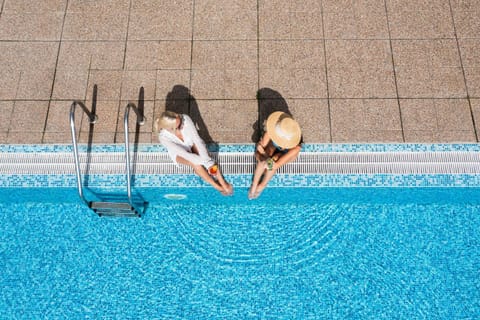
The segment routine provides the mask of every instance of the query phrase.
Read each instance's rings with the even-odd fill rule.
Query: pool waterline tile
[[[480,184],[480,175],[465,174],[455,175],[447,175],[437,174],[433,175],[425,174],[398,175],[394,174],[329,174],[327,175],[277,175],[269,182],[269,188],[286,188],[290,187],[301,188],[335,188],[339,187],[346,188],[387,188],[454,187],[463,188],[468,187],[477,188]],[[30,188],[34,187],[49,188],[76,188],[76,175],[0,175],[0,188]],[[196,176],[191,174],[185,175],[135,175],[135,188],[151,188],[155,186],[161,186],[165,188],[212,188]],[[89,187],[99,188],[105,191],[125,186],[125,175],[88,175]],[[251,183],[251,175],[227,175],[226,179],[234,183],[236,188],[248,188]]]
[[[302,147],[302,152],[313,152],[317,153],[328,152],[471,152],[475,153],[480,152],[480,144],[474,143],[305,143]],[[72,152],[73,148],[71,143],[65,143],[61,144],[0,144],[0,153],[35,153],[40,152],[44,153],[61,152]],[[255,143],[236,143],[224,144],[220,143],[214,145],[208,146],[211,152],[249,152],[253,153],[255,149]],[[124,144],[114,144],[104,143],[102,144],[95,144],[88,146],[85,144],[79,144],[79,152],[85,152],[88,150],[99,153],[110,152],[124,152]],[[138,152],[166,152],[166,149],[157,142],[152,144],[142,144],[138,145]]]

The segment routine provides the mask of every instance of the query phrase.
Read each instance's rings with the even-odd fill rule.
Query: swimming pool
[[[98,218],[78,198],[71,175],[42,177],[26,175],[4,178],[0,190],[0,255],[2,263],[0,305],[1,318],[268,318],[404,318],[476,318],[480,313],[480,188],[473,186],[477,181],[473,174],[441,175],[335,175],[330,178],[318,174],[281,176],[255,201],[247,200],[248,175],[232,174],[227,176],[237,187],[234,196],[225,198],[200,183],[193,176],[181,174],[174,182],[184,181],[184,187],[154,185],[160,178],[139,177],[134,192],[149,202],[142,218]],[[97,177],[91,184],[89,193],[107,197],[124,193],[118,186],[103,188],[104,181],[117,181],[111,178]],[[326,187],[328,181],[348,186]],[[351,188],[355,181],[368,187]],[[397,187],[385,187],[382,183],[398,183]],[[39,187],[27,187],[35,180]],[[296,187],[282,187],[287,181]],[[181,199],[165,195],[184,195]],[[424,187],[407,187],[410,183]]]

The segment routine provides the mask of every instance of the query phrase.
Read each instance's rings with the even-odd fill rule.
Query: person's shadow
[[[251,138],[253,143],[257,143],[262,136],[264,132],[264,124],[266,120],[270,114],[277,111],[281,111],[286,113],[291,116],[293,116],[289,110],[286,100],[282,97],[280,93],[272,89],[268,88],[263,88],[257,91],[258,113],[258,119],[253,123],[252,127],[254,131]]]
[[[167,95],[166,100],[165,110],[174,112],[180,114],[188,114],[191,118],[195,125],[198,131],[199,135],[204,141],[207,144],[210,151],[214,151],[218,149],[218,143],[213,140],[200,113],[198,105],[195,98],[190,94],[190,90],[186,87],[182,85],[175,85],[172,89]]]

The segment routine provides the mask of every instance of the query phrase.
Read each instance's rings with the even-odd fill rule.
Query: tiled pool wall
[[[270,182],[269,187],[413,187],[480,187],[480,174],[474,173],[439,174],[423,173],[394,174],[378,173],[352,174],[337,174],[317,172],[306,174],[294,174],[288,173],[278,174]],[[364,153],[375,152],[385,153],[394,152],[420,153],[427,152],[444,152],[478,154],[480,160],[480,145],[476,144],[304,144],[302,151],[313,153],[342,152],[353,153],[360,152]],[[76,176],[72,174],[29,174],[7,173],[0,174],[0,187],[5,188],[39,187],[60,188],[76,187]],[[132,177],[132,186],[139,188],[172,187],[209,187],[200,178],[192,174],[137,174]],[[13,155],[23,153],[47,153],[56,154],[73,152],[72,145],[0,145],[0,153]],[[126,186],[126,179],[124,174],[92,174],[85,176],[82,171],[83,184],[93,187],[110,188],[122,188]],[[231,152],[253,154],[254,144],[230,144],[209,146],[210,151],[218,154]],[[117,153],[124,153],[124,144],[115,145],[79,145],[79,153]],[[249,174],[226,174],[226,178],[237,187],[248,187],[251,182],[253,171]],[[131,150],[147,153],[163,153],[167,151],[160,145],[150,144],[146,145],[131,146]]]
[[[480,152],[480,144],[471,143],[467,144],[410,144],[406,143],[396,144],[390,144],[380,143],[378,144],[304,144],[302,147],[302,152],[434,152],[447,151],[456,152],[460,151],[467,152]],[[73,146],[69,144],[0,144],[0,153],[14,153],[59,152],[73,152]],[[85,144],[79,144],[78,147],[79,152],[125,152],[124,144],[96,144],[89,146]],[[254,144],[218,144],[208,146],[209,151],[214,152],[253,152],[255,148]],[[166,152],[166,150],[161,144],[140,144],[136,146],[130,146],[131,150],[136,150],[139,152]]]
[[[410,174],[406,175],[388,174],[336,174],[300,175],[280,174],[275,176],[269,184],[269,187],[385,187],[480,187],[480,176],[471,174]],[[76,175],[1,175],[0,180],[0,188],[44,187],[49,188],[76,188]],[[138,175],[134,177],[132,188],[179,187],[191,188],[196,187],[211,187],[194,175]],[[85,186],[109,189],[118,188],[126,188],[126,179],[124,175],[89,175],[84,182]],[[236,187],[248,187],[251,183],[252,175],[226,175],[226,179]]]

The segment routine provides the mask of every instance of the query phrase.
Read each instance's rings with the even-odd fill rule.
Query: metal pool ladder
[[[129,146],[128,118],[130,108],[133,109],[137,116],[137,123],[142,126],[145,122],[145,118],[133,103],[128,103],[125,109],[124,118],[125,150],[126,177],[127,183],[127,202],[95,201],[87,201],[84,196],[81,180],[80,166],[78,152],[78,148],[76,139],[75,120],[75,110],[77,105],[79,105],[88,117],[90,125],[96,123],[98,117],[87,109],[85,105],[79,101],[74,101],[71,106],[70,113],[70,123],[74,157],[78,192],[81,199],[99,216],[126,217],[140,217],[141,215],[138,204],[135,204],[132,198],[131,191],[130,155]],[[147,206],[147,202],[143,201],[139,204],[143,209]]]

